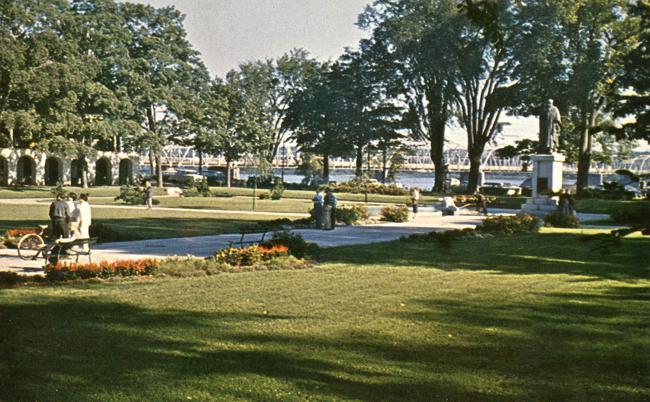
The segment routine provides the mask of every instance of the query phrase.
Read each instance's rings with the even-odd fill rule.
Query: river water
[[[434,181],[434,172],[416,171],[401,171],[396,178],[397,183],[409,188],[414,187],[418,187],[424,190],[429,190],[433,187]],[[531,177],[532,173],[519,172],[497,173],[485,172],[485,182],[500,182],[509,185],[519,186],[526,179]],[[333,169],[330,175],[330,180],[336,182],[344,182],[348,181],[354,177],[354,169]],[[296,174],[295,169],[289,168],[284,168],[284,181],[288,183],[300,183],[304,176]],[[564,174],[564,184],[569,185],[575,184],[576,179],[575,174]],[[246,180],[249,176],[254,174],[254,170],[243,168],[240,171],[240,178]],[[273,176],[282,176],[282,169],[278,168],[273,168]],[[449,176],[453,178],[461,179],[460,173],[455,173],[451,172]]]

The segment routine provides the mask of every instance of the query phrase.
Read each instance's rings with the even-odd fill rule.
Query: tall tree
[[[188,95],[192,97],[192,102],[196,99],[195,94],[204,88],[209,79],[207,71],[200,58],[199,53],[192,48],[186,37],[186,32],[183,26],[183,17],[173,6],[157,9],[147,5],[125,3],[122,7],[126,26],[131,34],[127,45],[128,61],[121,72],[124,82],[128,82],[127,91],[133,105],[136,117],[144,130],[130,146],[143,146],[149,149],[150,155],[155,162],[155,172],[157,176],[158,185],[162,186],[161,154],[163,147],[171,142],[174,136],[173,128],[187,108]]]
[[[616,133],[621,137],[650,141],[650,72],[648,66],[650,66],[650,0],[639,0],[630,6],[629,16],[623,28],[622,42],[625,44],[616,56],[621,67],[619,75],[616,79],[616,85],[611,86],[614,90],[612,108],[616,116],[622,118],[633,118],[628,122],[624,123],[622,129]]]
[[[435,167],[435,178],[434,189],[442,190],[444,179],[444,155],[445,131],[454,114],[454,95],[458,70],[456,53],[458,49],[455,43],[465,26],[459,18],[456,1],[450,0],[429,1],[425,0],[378,0],[359,17],[360,27],[373,30],[372,40],[364,46],[375,55],[379,64],[383,65],[389,94],[405,104],[404,123],[410,130],[416,140],[430,142],[430,156]]]
[[[339,69],[334,66],[324,65],[321,74],[312,76],[304,89],[295,95],[290,106],[284,123],[292,133],[291,138],[294,139],[303,152],[310,152],[323,156],[323,180],[328,183],[330,172],[330,157],[348,155],[351,147],[349,139],[340,129],[340,124],[344,109],[345,101],[334,82],[341,79]]]
[[[526,7],[517,8],[512,31],[512,51],[517,63],[513,76],[519,81],[505,92],[502,97],[513,101],[513,109],[527,115],[538,115],[545,100],[551,97],[565,116],[566,123],[563,129],[564,147],[569,148],[575,143],[578,155],[578,192],[586,189],[592,157],[594,135],[612,126],[607,112],[608,94],[616,80],[616,55],[625,44],[620,35],[620,26],[624,22],[628,3],[623,0],[596,0],[584,1],[562,0],[554,1],[532,0],[526,2]]]

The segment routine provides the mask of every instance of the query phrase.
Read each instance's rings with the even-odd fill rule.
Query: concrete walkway
[[[292,230],[308,241],[313,242],[322,247],[329,247],[390,241],[416,233],[427,233],[433,230],[444,230],[476,226],[484,218],[476,215],[465,215],[441,217],[439,213],[419,213],[415,219],[404,223],[381,223],[369,225],[349,226],[340,226],[332,231],[309,229]],[[230,241],[236,242],[240,239],[240,234],[223,234],[221,235],[166,239],[157,239],[137,241],[108,243],[96,245],[93,249],[92,258],[95,262],[104,260],[109,261],[125,259],[156,258],[160,259],[172,256],[183,256],[190,255],[201,257],[213,255],[215,251],[227,247]],[[24,261],[17,256],[16,249],[0,249],[0,271],[9,271],[24,274],[41,274],[42,259],[35,261]],[[262,235],[258,234],[246,238],[252,240]],[[88,258],[80,257],[80,262],[86,262]]]

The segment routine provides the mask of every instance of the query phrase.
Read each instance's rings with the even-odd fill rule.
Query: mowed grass
[[[321,264],[310,270],[239,273],[208,277],[3,289],[0,294],[0,400],[100,400],[104,401],[251,400],[613,400],[648,400],[650,396],[650,288],[647,238],[630,238],[603,255],[569,231],[555,231],[544,234],[460,241],[447,245],[406,241],[323,250],[317,257]]]
[[[163,210],[127,207],[123,208],[104,208],[96,205],[92,210],[93,225],[101,225],[109,227],[111,231],[116,233],[120,240],[130,240],[185,237],[231,233],[257,228],[266,221],[282,218],[283,214],[273,215],[256,215],[185,211],[163,211]],[[4,204],[0,205],[0,234],[8,229],[37,227],[38,224],[48,224],[49,220],[48,215],[49,205],[45,202],[41,205],[20,205]]]

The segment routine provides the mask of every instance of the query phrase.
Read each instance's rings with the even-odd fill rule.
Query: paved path
[[[416,233],[427,233],[433,230],[445,230],[453,228],[475,227],[483,218],[475,215],[467,215],[442,217],[438,214],[430,213],[420,213],[415,219],[405,223],[382,223],[369,225],[349,226],[338,227],[332,231],[326,231],[310,229],[300,229],[292,231],[302,236],[307,240],[315,243],[322,247],[332,247],[345,245],[362,244],[395,240],[401,237]],[[191,255],[203,257],[212,255],[215,251],[228,246],[229,241],[239,241],[240,234],[224,234],[220,235],[167,239],[159,239],[101,244],[94,247],[92,255],[93,261],[105,260],[110,261],[122,259],[157,258]],[[41,266],[44,260],[32,261],[25,261],[18,258],[16,250],[10,249],[0,249],[0,270],[29,274],[42,273]],[[86,258],[80,257],[80,261],[86,261]]]

